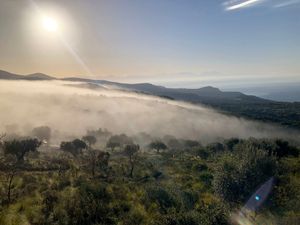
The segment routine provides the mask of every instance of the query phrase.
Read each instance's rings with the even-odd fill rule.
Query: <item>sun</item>
[[[42,21],[43,28],[49,32],[56,32],[58,29],[58,25],[57,21],[53,18],[49,17],[44,17]]]

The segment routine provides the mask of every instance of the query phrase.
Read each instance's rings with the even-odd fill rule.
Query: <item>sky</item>
[[[59,77],[75,76],[131,82],[149,82],[167,84],[174,86],[186,86],[205,83],[221,84],[235,82],[237,84],[255,82],[287,81],[291,82],[300,81],[300,0],[146,0],[0,0],[0,69],[20,74],[40,72]],[[52,19],[57,27],[55,32],[45,29],[43,22],[45,17]]]

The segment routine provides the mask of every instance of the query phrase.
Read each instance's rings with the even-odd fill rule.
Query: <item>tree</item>
[[[106,145],[107,148],[111,148],[112,152],[114,152],[115,148],[120,147],[121,144],[118,142],[114,142],[116,141],[109,140]]]
[[[225,150],[224,145],[221,143],[218,142],[210,144],[207,146],[207,149],[213,153],[217,153],[222,152]]]
[[[236,138],[231,138],[226,140],[225,139],[224,143],[227,149],[231,151],[233,150],[234,146],[238,144],[240,141],[240,139]]]
[[[85,142],[79,139],[75,139],[71,142],[74,144],[75,148],[80,150],[81,152],[82,150],[87,148],[87,146]]]
[[[69,142],[61,142],[60,149],[66,152],[72,153],[71,154],[75,157],[82,153],[82,150],[87,148],[87,146],[85,142],[79,139],[74,139],[73,141]]]
[[[38,147],[42,144],[41,143],[38,139],[26,139],[24,140],[19,140],[5,141],[3,144],[4,153],[5,157],[1,161],[1,166],[5,172],[4,171],[5,178],[4,187],[6,191],[5,192],[6,197],[4,201],[4,203],[8,204],[8,205],[12,202],[13,194],[14,188],[15,190],[14,179],[20,169],[18,164],[23,163],[25,155],[30,152],[36,152]]]
[[[6,135],[7,134],[0,134],[0,153],[2,151],[3,145],[4,144],[3,140]]]
[[[32,134],[37,138],[42,141],[46,141],[48,143],[50,141],[51,135],[51,128],[47,126],[39,126],[41,127],[37,127],[32,130]]]
[[[5,155],[10,154],[16,156],[18,162],[23,162],[24,160],[25,155],[30,152],[36,152],[38,147],[42,144],[41,143],[38,139],[34,138],[36,139],[15,140],[9,141],[5,141],[4,144],[4,153]]]
[[[120,135],[114,135],[110,137],[106,145],[107,148],[111,148],[113,152],[116,147],[124,147],[122,146],[133,144],[133,143],[132,139],[127,136],[128,135],[122,134]]]
[[[133,178],[133,172],[137,159],[137,154],[140,148],[139,145],[132,144],[130,145],[126,145],[125,149],[124,150],[124,155],[126,155],[129,159],[130,168],[129,173],[129,177]]]
[[[190,148],[192,148],[200,146],[200,143],[198,141],[192,140],[185,140],[184,143],[185,147]]]
[[[90,149],[91,147],[91,146],[95,144],[97,141],[96,137],[91,135],[87,135],[83,137],[82,140],[86,142],[88,145]]]
[[[275,141],[276,147],[274,151],[274,153],[277,157],[282,158],[282,157],[291,156],[298,157],[300,152],[296,147],[292,146],[290,146],[288,141],[280,140],[282,139],[278,139],[276,140]]]
[[[113,135],[115,136],[111,136],[107,142],[106,146],[107,148],[111,148],[111,149],[113,152],[116,147],[120,147],[121,146],[121,142],[119,136],[117,135]]]
[[[13,169],[9,172],[11,173],[7,173],[7,205],[11,205],[10,204],[12,200],[11,198],[12,194],[13,184],[13,180],[16,174],[16,171],[17,170]]]
[[[108,178],[109,172],[109,164],[110,154],[108,152],[98,151],[96,157],[96,168],[104,177]]]
[[[99,128],[98,130],[88,130],[87,132],[87,136],[92,136],[96,137],[97,141],[102,142],[107,142],[108,138],[113,135],[108,131],[109,130]]]
[[[90,165],[91,172],[93,177],[95,177],[97,171],[105,175],[102,176],[108,177],[109,167],[109,162],[110,154],[107,152],[105,152],[97,150],[90,149],[88,152],[89,165]]]
[[[5,192],[0,194],[5,196],[0,198],[2,199],[2,204],[6,204],[8,205],[12,202],[13,198],[13,194],[15,187],[14,183],[14,179],[16,176],[18,172],[17,159],[15,155],[9,154],[8,153],[1,161],[1,170],[3,170],[4,179],[3,180],[3,191]]]
[[[168,148],[167,147],[163,142],[159,141],[153,141],[155,142],[151,142],[149,145],[149,146],[151,149],[155,149],[157,152],[158,154],[160,150],[164,150]]]

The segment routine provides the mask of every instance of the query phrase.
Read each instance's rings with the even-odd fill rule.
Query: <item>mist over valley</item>
[[[141,133],[146,133],[156,138],[171,135],[179,138],[194,139],[204,143],[208,143],[233,137],[244,138],[254,137],[269,138],[287,138],[296,140],[299,136],[298,132],[276,126],[223,114],[203,105],[189,103],[152,96],[125,90],[121,90],[111,85],[101,85],[82,82],[60,81],[14,81],[0,80],[1,109],[0,124],[2,124],[2,132],[15,133],[22,136],[30,135],[30,131],[35,127],[42,126],[49,126],[53,131],[53,139],[57,144],[64,139],[83,135],[89,130],[95,130],[102,128],[117,134],[125,133],[132,136]]]

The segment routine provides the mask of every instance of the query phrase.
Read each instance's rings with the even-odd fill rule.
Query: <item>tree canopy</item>
[[[149,144],[149,146],[152,150],[153,149],[157,150],[158,153],[160,150],[164,150],[168,148],[167,147],[162,141],[156,140],[158,141],[154,141]]]
[[[87,146],[85,142],[79,139],[74,139],[73,141],[69,142],[62,142],[60,146],[60,150],[61,148],[63,151],[71,153],[75,157],[82,153],[82,150],[87,148]]]
[[[16,140],[17,139],[10,141],[5,141],[4,144],[4,153],[6,154],[10,154],[15,156],[19,162],[25,161],[24,160],[24,158],[27,153],[37,151],[37,149],[41,144],[41,142],[37,139],[32,139]]]

